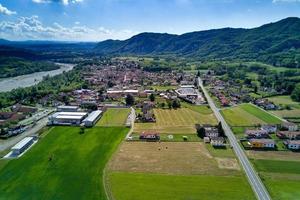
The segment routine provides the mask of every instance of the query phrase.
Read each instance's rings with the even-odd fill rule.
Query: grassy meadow
[[[101,127],[110,126],[124,126],[125,123],[130,112],[130,109],[128,108],[108,108],[104,113],[102,117],[98,122],[96,125],[97,126],[103,126]]]
[[[114,151],[127,133],[128,129],[119,127],[108,128],[97,127],[85,130],[84,134],[80,134],[80,129],[77,127],[55,127],[50,130],[48,134],[19,159],[9,161],[0,171],[0,199],[18,199],[23,200],[30,199],[59,199],[63,200],[68,199],[97,199],[102,200],[106,199],[102,180],[103,170],[105,165]]]
[[[131,173],[114,172],[109,175],[110,179],[111,189],[116,199],[121,200],[151,200],[155,199],[164,200],[196,200],[200,199],[213,200],[218,199],[227,200],[238,200],[242,199],[247,200],[254,200],[255,198],[249,185],[246,180],[241,177],[227,177],[205,176],[187,176],[169,175],[153,174]]]
[[[240,105],[235,107],[223,109],[222,111],[222,115],[223,115],[230,126],[254,126],[260,124],[280,124],[281,122],[282,121],[269,113],[263,110],[262,110],[255,106],[251,104],[242,104]]]

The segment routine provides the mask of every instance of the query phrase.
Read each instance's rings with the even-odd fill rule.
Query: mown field
[[[102,176],[104,167],[110,157],[128,131],[128,129],[119,127],[110,128],[98,127],[87,129],[81,135],[79,127],[56,127],[51,129],[41,140],[19,159],[8,162],[0,171],[0,199],[18,199],[22,200],[31,199],[97,199],[102,200],[106,198],[103,186]]]
[[[196,200],[200,199],[213,200],[218,199],[227,200],[239,200],[241,199],[246,200],[255,199],[250,187],[245,179],[241,177],[228,177],[206,176],[187,176],[152,174],[130,173],[115,172],[110,174],[110,182],[114,196],[118,200],[151,200],[155,199],[164,200]]]
[[[189,108],[171,109],[154,109],[154,113],[156,118],[156,123],[135,123],[134,132],[141,132],[147,130],[153,130],[157,131],[161,133],[179,133],[183,134],[190,133],[195,133],[195,124],[199,123],[200,124],[211,124],[216,125],[217,121],[213,113],[206,108],[206,106],[202,108],[200,107],[195,107],[193,111]]]
[[[299,199],[300,193],[300,171],[299,164],[300,166],[300,161],[273,160],[251,160],[255,167],[270,193],[273,199],[278,200],[284,200],[288,199],[291,200],[295,200]]]
[[[96,125],[97,126],[124,126],[125,123],[130,112],[130,109],[128,108],[108,108],[104,113],[102,117],[98,122]]]
[[[269,113],[260,109],[253,105],[249,104],[242,104],[240,105],[235,107],[224,109],[222,111],[222,115],[223,115],[230,126],[253,126],[261,124],[280,124],[281,122],[282,121]]]

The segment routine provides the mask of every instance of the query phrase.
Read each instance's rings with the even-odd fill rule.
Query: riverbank
[[[1,79],[0,82],[0,92],[7,92],[20,87],[22,88],[31,86],[35,85],[44,79],[43,78],[43,77],[48,76],[52,77],[53,76],[63,73],[65,70],[66,72],[72,70],[75,65],[74,64],[56,63],[56,64],[60,65],[60,68],[55,70],[39,72],[34,73],[30,74],[23,75],[15,77]]]

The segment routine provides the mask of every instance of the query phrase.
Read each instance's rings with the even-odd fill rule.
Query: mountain
[[[202,59],[242,59],[259,60],[273,64],[291,67],[295,67],[295,61],[300,62],[300,19],[295,17],[290,17],[274,23],[267,24],[259,27],[250,29],[232,28],[227,28],[193,32],[180,35],[175,35],[163,33],[143,33],[136,35],[129,39],[123,41],[117,40],[108,40],[98,43],[94,50],[101,54],[124,54],[147,55],[159,55],[163,54],[184,56]]]

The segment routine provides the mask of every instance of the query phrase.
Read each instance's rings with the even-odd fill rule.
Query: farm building
[[[284,139],[300,139],[300,131],[280,131],[276,134],[279,138]]]
[[[83,120],[84,125],[87,127],[92,127],[101,117],[103,112],[101,110],[97,110],[92,112]]]
[[[276,143],[275,142],[274,140],[270,139],[250,139],[249,141],[251,145],[252,148],[275,148]]]
[[[284,122],[282,125],[282,127],[288,130],[289,131],[297,131],[298,129],[298,125],[294,123],[288,122]]]
[[[246,130],[245,132],[245,136],[248,138],[268,138],[268,136],[269,136],[267,131],[265,130]]]
[[[11,148],[13,156],[14,155],[18,155],[22,154],[25,150],[33,144],[34,140],[34,138],[32,137],[25,137],[24,139],[19,142],[14,146]]]
[[[57,108],[57,112],[77,112],[79,110],[78,106],[58,106]]]
[[[210,144],[215,147],[220,147],[225,146],[225,139],[222,137],[214,137],[210,138]]]
[[[140,140],[152,141],[156,141],[160,140],[160,138],[159,133],[155,132],[151,132],[145,131],[141,133],[139,137]]]
[[[214,137],[218,137],[219,135],[218,130],[214,128],[214,129],[205,130],[205,137],[213,138]]]
[[[79,125],[82,121],[87,115],[87,113],[85,112],[57,112],[47,118],[49,119],[48,125]]]
[[[295,150],[299,150],[300,148],[300,140],[288,140],[283,143],[287,146],[288,149]]]
[[[267,133],[276,133],[277,129],[277,126],[275,125],[262,125],[261,130],[267,131]]]

